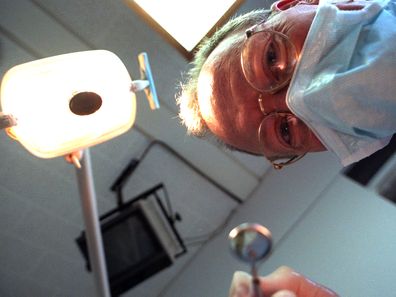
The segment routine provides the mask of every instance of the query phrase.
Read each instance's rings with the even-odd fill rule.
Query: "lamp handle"
[[[4,113],[0,112],[0,129],[4,129],[9,128],[13,126],[17,125],[17,119],[12,115],[2,114]]]
[[[81,149],[80,151],[76,151],[71,153],[67,155],[65,155],[65,160],[69,163],[73,164],[77,169],[81,169],[81,165],[80,160],[81,160],[83,156],[83,152]]]

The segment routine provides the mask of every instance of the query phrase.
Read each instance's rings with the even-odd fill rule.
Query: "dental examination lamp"
[[[41,158],[51,158],[63,156],[76,166],[77,175],[85,225],[89,253],[99,297],[109,297],[110,293],[99,222],[89,150],[91,146],[107,141],[128,131],[134,124],[136,113],[136,92],[144,90],[152,110],[160,107],[147,55],[143,53],[138,55],[141,79],[133,82],[123,62],[113,53],[105,50],[92,50],[61,55],[34,61],[16,66],[7,71],[1,83],[0,98],[0,128],[4,128],[9,136],[17,140],[32,154]]]

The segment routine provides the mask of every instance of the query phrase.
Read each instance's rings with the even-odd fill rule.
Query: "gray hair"
[[[186,82],[181,84],[179,93],[176,98],[176,102],[179,107],[179,116],[182,123],[186,126],[188,134],[198,137],[213,140],[218,144],[235,151],[237,149],[225,143],[219,139],[210,131],[202,117],[198,103],[197,92],[197,84],[199,75],[202,68],[209,55],[219,44],[222,41],[231,34],[244,31],[252,26],[268,19],[270,12],[269,10],[259,9],[233,18],[213,34],[213,36],[204,40],[201,43],[191,63],[192,67],[187,74]],[[237,47],[241,46],[241,44],[234,44],[232,46]]]

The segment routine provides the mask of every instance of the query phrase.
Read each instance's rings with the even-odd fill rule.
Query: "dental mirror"
[[[244,223],[231,230],[229,234],[230,246],[233,253],[237,258],[247,263],[251,266],[252,283],[254,292],[253,291],[254,297],[263,297],[260,287],[260,282],[257,273],[256,264],[260,261],[264,260],[270,253],[272,245],[272,236],[270,231],[262,225],[253,223]]]

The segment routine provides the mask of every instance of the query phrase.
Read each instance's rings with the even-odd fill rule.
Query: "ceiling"
[[[109,189],[116,178],[132,158],[139,158],[154,139],[166,145],[154,145],[128,183],[126,191],[130,198],[161,181],[166,184],[174,207],[184,219],[178,226],[183,237],[192,243],[186,256],[180,258],[174,266],[130,292],[142,296],[159,296],[177,274],[181,272],[204,242],[209,239],[226,221],[239,204],[238,200],[245,201],[256,189],[269,167],[263,159],[234,152],[226,152],[210,143],[187,136],[177,117],[175,97],[179,84],[189,67],[188,61],[122,1],[106,0],[65,1],[41,0],[2,0],[0,6],[0,76],[13,66],[38,59],[71,52],[99,49],[110,50],[119,56],[126,66],[132,78],[139,78],[137,55],[145,50],[148,54],[161,104],[160,110],[151,111],[148,107],[144,94],[137,94],[137,118],[134,128],[119,137],[91,149],[99,213],[103,213],[116,206],[115,195]],[[1,133],[0,138],[0,204],[1,223],[4,227],[0,234],[0,261],[2,265],[0,272],[0,291],[2,296],[9,296],[11,287],[18,292],[36,292],[36,296],[69,296],[71,288],[82,296],[93,296],[91,276],[84,271],[84,264],[74,242],[83,225],[74,169],[61,158],[42,160],[30,155],[16,142]],[[263,1],[247,1],[242,4],[239,13],[264,6]],[[56,272],[52,271],[54,266],[61,268]]]

